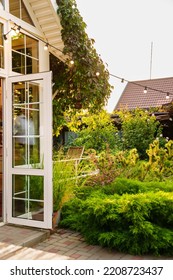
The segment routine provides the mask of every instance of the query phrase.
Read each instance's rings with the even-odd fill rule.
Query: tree
[[[57,0],[58,8],[57,12],[60,18],[62,29],[61,33],[64,44],[64,48],[63,52],[68,58],[65,64],[52,56],[51,57],[51,68],[53,71],[54,93],[55,91],[53,104],[54,108],[54,132],[63,121],[63,112],[67,110],[75,111],[82,108],[87,109],[92,112],[96,110],[100,110],[106,103],[111,93],[112,87],[109,83],[109,73],[100,57],[97,53],[93,45],[95,40],[89,38],[85,30],[86,26],[77,8],[76,2],[73,0]],[[70,60],[74,62],[74,65],[70,64]]]
[[[122,124],[122,137],[124,149],[131,149],[136,148],[141,159],[142,157],[143,159],[147,157],[146,151],[149,147],[149,144],[153,142],[155,138],[160,136],[162,134],[162,130],[160,124],[156,119],[156,117],[152,115],[147,111],[146,111],[139,109],[135,109],[135,110],[131,112],[127,110],[124,110],[117,112],[121,120]]]
[[[69,121],[68,126],[70,130],[76,132],[78,137],[75,140],[74,138],[73,142],[69,145],[84,146],[86,150],[88,149],[92,149],[96,150],[97,153],[99,153],[106,150],[107,146],[109,146],[109,149],[114,150],[118,149],[119,140],[118,142],[119,137],[117,131],[117,130],[112,123],[112,121],[109,114],[104,110],[103,110],[98,113],[94,114],[83,113],[85,114],[80,114],[75,116]]]

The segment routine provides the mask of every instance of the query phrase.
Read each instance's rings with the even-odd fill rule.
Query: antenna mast
[[[150,78],[151,80],[152,72],[152,65],[153,51],[153,42],[151,42],[151,50],[150,63]]]

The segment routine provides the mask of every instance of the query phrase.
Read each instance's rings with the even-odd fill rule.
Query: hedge
[[[79,188],[76,193],[76,197],[66,204],[62,210],[62,218],[61,225],[81,232],[88,243],[92,244],[96,244],[116,249],[120,251],[132,254],[145,254],[149,253],[156,254],[173,254],[173,187],[171,181],[166,184],[158,183],[142,183],[137,181],[118,179],[112,185],[105,187],[89,187]]]

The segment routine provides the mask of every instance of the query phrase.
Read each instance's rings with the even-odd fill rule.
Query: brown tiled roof
[[[121,109],[126,107],[127,109],[144,108],[146,109],[151,108],[159,107],[172,101],[173,97],[173,77],[168,78],[154,79],[140,81],[128,82],[116,106],[115,105],[115,110]],[[166,99],[166,92],[172,93],[169,99]],[[144,88],[147,87],[147,93],[144,93]]]

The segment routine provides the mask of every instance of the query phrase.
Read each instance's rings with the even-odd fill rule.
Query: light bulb
[[[20,32],[21,27],[19,25],[16,30],[16,34],[19,34]]]
[[[168,100],[170,98],[169,93],[167,93],[166,98]]]
[[[70,64],[73,65],[74,65],[74,61],[72,60],[70,60]]]
[[[144,93],[147,93],[147,87],[144,88]]]
[[[5,42],[8,42],[8,39],[6,34],[4,34],[3,37]]]
[[[45,52],[47,49],[48,51],[48,43],[46,43],[44,47]]]

